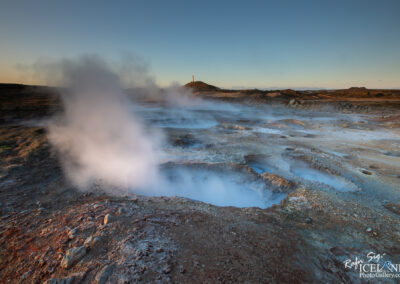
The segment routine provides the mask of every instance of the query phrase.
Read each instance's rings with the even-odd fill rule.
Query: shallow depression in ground
[[[261,179],[254,181],[254,175],[259,176],[265,173],[276,174],[294,183],[297,187],[301,186],[312,187],[324,190],[336,190],[341,192],[361,190],[360,184],[369,177],[361,175],[359,169],[350,163],[358,162],[346,159],[355,148],[363,146],[372,151],[381,140],[388,140],[400,141],[398,133],[384,132],[380,128],[372,130],[365,126],[366,116],[337,114],[296,110],[290,108],[265,106],[261,107],[237,105],[233,104],[202,102],[198,105],[187,107],[163,107],[152,105],[142,106],[136,109],[137,114],[153,127],[162,128],[169,138],[164,148],[166,155],[164,163],[177,164],[182,165],[180,170],[169,169],[163,171],[164,183],[158,195],[176,195],[221,206],[250,207],[254,206],[263,208],[279,203],[287,194],[279,192]],[[249,178],[231,169],[229,173],[208,168],[217,164],[248,166],[252,170]],[[246,161],[246,155],[268,156],[268,161]],[[319,168],[309,161],[322,160],[325,165]],[[201,164],[198,168],[192,164]],[[354,127],[346,127],[352,123]]]

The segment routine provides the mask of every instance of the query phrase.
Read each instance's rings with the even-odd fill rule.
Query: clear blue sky
[[[371,0],[259,1],[161,1],[108,1],[82,0],[78,1],[34,0],[0,0],[0,82],[28,80],[20,75],[15,67],[19,64],[31,64],[41,58],[53,59],[76,56],[85,53],[95,53],[108,58],[116,58],[126,52],[135,53],[149,63],[150,71],[161,85],[167,85],[170,81],[189,82],[193,73],[196,79],[224,87],[320,87],[335,88],[355,86],[365,86],[373,88],[400,88],[400,0]]]

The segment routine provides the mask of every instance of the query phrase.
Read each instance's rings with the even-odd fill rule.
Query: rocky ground
[[[379,142],[362,141],[355,144],[338,144],[319,133],[299,131],[317,129],[308,120],[290,119],[270,123],[269,129],[290,129],[284,134],[243,134],[261,125],[255,121],[220,122],[218,140],[234,133],[237,143],[254,143],[259,138],[283,145],[281,156],[288,161],[307,164],[313,169],[335,177],[351,189],[341,191],[296,177],[294,171],[286,176],[282,169],[274,171],[257,171],[258,167],[268,167],[268,157],[274,152],[262,153],[255,151],[233,158],[229,166],[249,174],[252,178],[264,181],[273,191],[286,194],[281,202],[265,209],[255,208],[220,207],[179,197],[146,197],[131,193],[119,196],[107,195],[101,185],[94,185],[90,191],[80,192],[65,179],[60,164],[47,139],[46,128],[32,120],[40,121],[60,108],[52,90],[25,88],[16,91],[10,86],[2,87],[0,140],[0,283],[131,283],[140,282],[163,283],[352,283],[396,283],[395,279],[361,280],[354,269],[345,268],[344,260],[362,258],[369,252],[384,253],[394,263],[400,263],[400,155],[399,140],[388,138]],[[342,112],[361,113],[368,111],[375,114],[362,123],[346,120],[337,122],[340,131],[373,129],[378,128],[386,133],[399,134],[399,112],[394,101],[390,108],[385,101],[377,101],[372,102],[343,102]],[[195,143],[205,133],[170,130],[169,137],[174,146],[184,148]],[[285,98],[284,105],[292,110],[325,107],[330,103],[302,102],[296,98]],[[228,165],[212,163],[201,166],[217,170]],[[230,153],[229,145],[223,145],[217,154]],[[342,155],[333,155],[326,151],[334,147]],[[14,99],[22,93],[25,99]],[[12,88],[14,95],[6,97]]]

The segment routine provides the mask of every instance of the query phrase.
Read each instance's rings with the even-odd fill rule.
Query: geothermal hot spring
[[[118,137],[123,134],[113,131],[115,143],[90,131],[89,142],[94,136],[96,145],[88,144],[87,156],[81,163],[86,167],[68,171],[76,181],[86,180],[88,174],[100,179],[111,180],[110,184],[125,178],[121,173],[129,176],[131,173],[123,171],[133,163],[138,163],[133,169],[132,183],[127,183],[129,193],[133,193],[154,196],[179,196],[220,206],[253,207],[265,208],[277,204],[285,197],[286,193],[269,187],[260,175],[264,173],[274,174],[292,182],[295,187],[305,187],[338,192],[358,191],[362,188],[377,185],[378,181],[371,181],[376,175],[367,168],[370,163],[391,165],[394,177],[398,158],[396,146],[400,141],[398,134],[372,127],[368,116],[351,115],[323,112],[294,110],[283,106],[251,106],[199,100],[196,104],[178,106],[153,103],[141,104],[136,103],[128,108],[135,116],[134,124],[140,122],[141,131],[147,132],[142,143],[151,143],[152,138],[159,141],[158,150],[143,148],[143,155],[135,152],[129,154],[129,149],[138,147],[129,143],[138,139],[138,131],[127,126],[119,127],[120,131],[132,132],[128,140],[120,142]],[[110,143],[124,150],[107,152]],[[148,164],[148,159],[156,159],[155,165]],[[122,162],[117,161],[119,156],[123,157]],[[107,167],[99,169],[99,163]],[[100,154],[101,160],[95,159]],[[89,128],[95,127],[91,122]],[[84,147],[80,142],[78,148]],[[79,152],[80,157],[86,156]],[[76,174],[77,170],[83,174]]]
[[[163,103],[156,99],[129,99],[120,92],[114,77],[101,68],[77,64],[77,66],[67,66],[66,77],[73,82],[68,88],[72,91],[63,97],[65,112],[51,122],[49,128],[49,139],[59,152],[64,171],[75,185],[85,190],[98,182],[106,192],[119,194],[128,193],[155,196],[179,196],[220,206],[253,207],[265,208],[281,202],[289,192],[273,185],[264,179],[265,174],[276,175],[291,182],[293,189],[300,187],[340,193],[364,191],[383,186],[395,190],[400,164],[399,133],[378,127],[373,115],[343,114],[294,109],[280,105],[266,105],[231,104],[219,101],[208,101],[190,96],[176,95],[181,91],[170,89],[163,94]],[[381,174],[375,173],[378,168]]]
[[[131,188],[131,192],[147,195],[179,196],[220,206],[255,207],[265,208],[280,202],[287,194],[270,188],[260,176],[264,173],[275,174],[293,182],[296,187],[304,187],[341,192],[357,191],[370,185],[370,181],[375,175],[369,170],[364,169],[372,162],[394,163],[396,158],[379,148],[389,144],[393,146],[400,141],[400,135],[377,129],[372,130],[367,116],[295,110],[281,106],[249,106],[219,102],[199,101],[195,104],[188,106],[182,105],[178,106],[150,104],[135,105],[132,110],[146,128],[161,130],[164,135],[158,178],[162,180],[153,186]]]

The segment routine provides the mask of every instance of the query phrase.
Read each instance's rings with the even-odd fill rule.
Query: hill
[[[215,86],[211,85],[208,84],[201,81],[193,81],[195,82],[191,82],[184,85],[184,87],[189,88],[196,92],[211,92],[220,91],[221,89]]]

